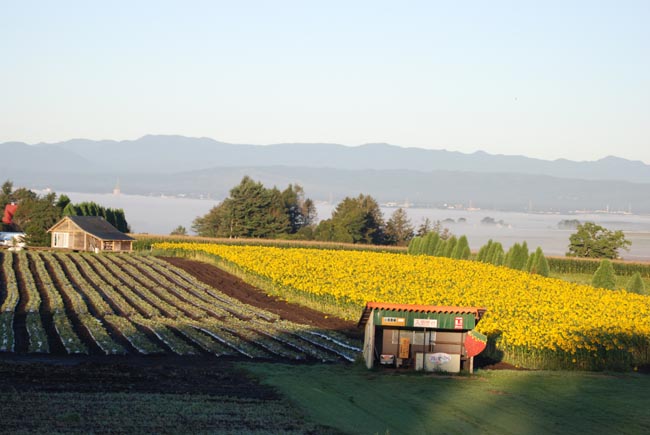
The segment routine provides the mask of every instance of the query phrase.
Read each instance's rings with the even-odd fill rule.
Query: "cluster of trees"
[[[466,260],[470,258],[471,253],[467,237],[464,235],[459,238],[453,235],[446,237],[442,236],[438,231],[432,231],[423,236],[417,236],[412,239],[408,246],[408,253],[412,255],[427,255]]]
[[[128,224],[121,209],[115,210],[105,208],[93,203],[84,203],[77,205],[72,204],[70,198],[65,195],[58,196],[53,192],[40,195],[27,188],[21,187],[14,190],[13,183],[9,180],[4,182],[0,190],[0,209],[4,210],[7,204],[14,202],[19,205],[10,224],[2,223],[2,231],[19,232],[25,232],[25,242],[32,246],[48,246],[50,242],[50,234],[46,231],[66,215],[76,215],[99,216],[105,217],[112,216],[120,223],[121,231],[128,232]]]
[[[305,198],[303,188],[297,184],[289,185],[283,192],[276,188],[267,188],[245,175],[240,183],[231,190],[228,198],[204,215],[195,219],[192,228],[199,236],[237,238],[289,238],[350,243],[383,244],[405,245],[414,236],[414,230],[404,210],[399,209],[385,222],[378,203],[372,196],[362,194],[357,197],[347,197],[340,202],[333,212],[331,218],[322,221],[316,226],[316,210],[313,200]]]
[[[275,238],[293,235],[297,237],[308,234],[307,229],[314,223],[316,216],[315,206],[312,200],[304,197],[304,190],[298,185],[289,185],[283,192],[276,188],[267,189],[260,182],[256,182],[246,175],[239,184],[230,190],[230,196],[203,216],[196,218],[193,223],[192,229],[200,236],[237,238],[241,237],[250,238]]]
[[[550,272],[549,264],[540,247],[530,255],[526,242],[514,244],[506,253],[501,243],[490,240],[481,247],[474,259],[478,261],[511,268],[541,275],[548,276]],[[442,236],[439,228],[422,236],[415,236],[408,247],[408,253],[412,255],[427,255],[460,259],[471,259],[471,254],[467,238],[463,235],[459,238],[446,232]]]
[[[63,194],[60,198],[54,193],[50,193],[40,196],[28,189],[22,187],[14,190],[12,181],[5,181],[0,190],[0,206],[3,211],[8,203],[14,202],[18,204],[18,208],[12,219],[11,223],[3,223],[2,231],[25,232],[25,242],[29,245],[44,246],[49,244],[49,235],[46,231],[61,218],[63,210],[71,200]]]
[[[120,231],[126,233],[130,233],[130,227],[126,220],[124,210],[120,208],[121,209],[106,208],[94,202],[84,202],[76,204],[72,204],[68,198],[68,203],[62,211],[62,216],[99,216],[104,218],[108,222]]]
[[[613,265],[609,259],[603,259],[594,274],[592,280],[592,284],[594,287],[615,290],[617,278]],[[640,272],[636,272],[629,279],[625,287],[627,291],[639,294],[646,295],[648,294],[645,284],[641,276]]]
[[[502,265],[510,268],[544,276],[549,276],[550,268],[547,260],[540,246],[531,254],[525,240],[522,244],[516,243],[511,247],[506,254],[501,243],[490,240],[480,248],[476,260],[497,265]]]

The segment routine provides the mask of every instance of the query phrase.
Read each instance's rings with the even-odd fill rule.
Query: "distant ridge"
[[[592,162],[576,162],[562,159],[549,161],[518,156],[491,155],[484,152],[469,154],[440,150],[405,148],[387,144],[369,144],[353,147],[335,144],[281,144],[261,146],[223,143],[212,139],[148,135],[136,140],[118,141],[96,141],[77,139],[58,143],[30,145],[18,142],[0,143],[0,177],[14,181],[14,185],[39,189],[48,188],[59,191],[111,193],[118,178],[123,193],[224,198],[245,174],[268,185],[283,188],[292,183],[301,184],[311,199],[337,201],[348,195],[371,194],[381,202],[402,202],[406,199],[419,206],[438,207],[457,205],[516,211],[614,210],[623,212],[650,213],[650,165],[611,156]]]
[[[360,170],[364,169],[434,171],[438,170],[492,173],[517,173],[589,180],[616,180],[645,183],[650,183],[650,166],[640,161],[634,161],[612,156],[595,161],[573,161],[562,159],[551,161],[512,155],[494,155],[481,151],[470,154],[452,151],[402,147],[381,143],[353,146],[313,143],[288,143],[269,145],[230,144],[207,138],[193,138],[169,135],[146,135],[139,139],[121,141],[76,139],[57,143],[45,143],[29,146],[16,142],[0,144],[1,155],[12,155],[12,164],[22,167],[34,164],[34,155],[48,155],[43,161],[50,162],[49,171],[56,165],[67,171],[72,160],[85,160],[86,167],[93,171],[102,170],[109,172],[166,173],[206,169],[214,167],[252,167],[281,165],[293,167],[311,167]],[[7,160],[0,162],[0,169],[7,168]],[[60,152],[61,158],[52,157],[52,152]],[[21,153],[11,152],[19,148]]]

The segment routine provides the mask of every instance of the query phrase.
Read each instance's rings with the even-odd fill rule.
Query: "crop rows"
[[[14,335],[13,330],[14,312],[17,306],[19,299],[19,292],[16,277],[13,268],[13,255],[4,255],[2,263],[2,276],[4,277],[5,289],[4,294],[5,298],[0,307],[0,351],[14,351]]]
[[[143,256],[29,252],[20,254],[4,253],[2,260],[2,283],[4,300],[0,300],[0,351],[16,351],[16,330],[21,327],[15,314],[20,312],[24,317],[29,345],[20,344],[28,352],[48,352],[48,343],[61,343],[65,353],[142,354],[208,355],[243,358],[302,361],[352,361],[359,351],[358,345],[331,331],[316,331],[309,327],[282,320],[276,314],[245,304],[201,282],[188,273],[159,259]]]

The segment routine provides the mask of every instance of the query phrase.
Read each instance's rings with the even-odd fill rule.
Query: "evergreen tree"
[[[288,234],[295,234],[303,228],[311,225],[315,222],[316,216],[316,211],[315,206],[312,200],[305,197],[303,188],[299,184],[290,185],[282,193],[282,199],[284,206],[284,213],[287,215],[289,222]]]
[[[499,266],[499,265],[503,265],[505,254],[502,244],[499,242],[494,242],[492,246],[493,251],[489,257],[490,258],[489,263]]]
[[[407,253],[410,255],[417,255],[421,239],[420,237],[414,237],[409,243],[407,249]]]
[[[449,241],[440,239],[436,246],[435,250],[433,254],[434,256],[439,257],[444,257],[445,255],[446,250],[448,242]]]
[[[56,203],[59,208],[63,203],[65,205],[61,212],[61,216],[96,216],[101,217],[120,231],[126,233],[130,232],[130,228],[125,218],[125,214],[123,209],[114,209],[104,207],[94,202],[84,202],[76,204],[60,200]]]
[[[50,228],[60,219],[60,210],[56,205],[56,194],[52,193],[39,197],[32,192],[33,195],[27,194],[19,202],[19,206],[13,220],[18,229],[25,232],[25,241],[28,246],[50,246],[50,234],[46,231]]]
[[[476,260],[482,262],[486,262],[487,256],[493,243],[494,242],[490,239],[485,245],[481,246],[478,251]]]
[[[489,241],[488,244],[489,245],[486,251],[485,255],[484,262],[493,264],[493,261],[495,257],[495,254],[497,250],[497,246],[498,242],[495,242]]]
[[[399,208],[394,211],[386,225],[386,241],[388,244],[405,245],[414,237],[414,229],[406,212],[401,208]]]
[[[452,253],[451,257],[457,259],[468,259],[470,251],[468,242],[467,237],[464,235],[459,238],[457,243]]]
[[[540,246],[535,252],[535,266],[534,268],[536,273],[542,276],[548,277],[550,272],[549,264]]]
[[[425,218],[425,219],[422,224],[418,227],[416,234],[416,236],[421,237],[422,237],[431,232],[431,222],[429,218]]]
[[[455,236],[451,236],[446,242],[445,250],[444,253],[444,257],[451,258],[456,245],[458,242],[457,238]]]
[[[276,188],[267,189],[260,182],[256,182],[246,175],[239,184],[231,189],[229,197],[212,209],[206,215],[195,218],[191,228],[201,236],[216,237],[230,237],[272,238],[293,235],[298,238],[316,237],[316,232],[311,228],[316,218],[316,211],[313,201],[305,198],[303,188],[297,184],[289,185],[283,192]],[[319,236],[330,237],[329,231],[321,231]]]
[[[4,211],[5,206],[11,202],[13,198],[12,199],[13,186],[13,182],[7,179],[2,185],[0,189],[0,206]]]
[[[363,243],[382,244],[385,240],[385,226],[379,206],[375,199],[368,195],[362,194],[355,198],[348,197],[339,203],[333,213],[330,222],[322,221],[320,225],[324,226],[322,230],[317,229],[318,238],[323,234],[329,233],[329,237],[333,237],[332,241],[352,243]],[[329,231],[324,231],[330,227]]]
[[[602,259],[598,268],[594,274],[592,281],[592,286],[599,288],[611,289],[611,290],[615,289],[616,282],[616,278],[615,271],[611,262],[606,259]]]
[[[440,238],[438,234],[433,232],[430,232],[425,236],[421,239],[423,240],[421,248],[421,253],[425,255],[435,255],[437,247],[440,242]]]
[[[643,295],[647,295],[646,287],[640,273],[636,271],[631,277],[626,286],[626,291]]]
[[[518,270],[526,270],[526,266],[527,264],[529,253],[529,249],[526,241],[524,241],[521,246],[520,251],[520,256],[521,258],[519,259],[517,264],[519,265]]]
[[[537,273],[538,255],[539,251],[536,250],[536,251],[529,255],[528,260],[527,258],[526,266],[525,270],[529,272],[530,273]]]
[[[508,267],[517,270],[525,270],[527,264],[528,256],[528,250],[526,242],[524,242],[523,245],[516,243],[509,249],[505,257],[504,264]]]

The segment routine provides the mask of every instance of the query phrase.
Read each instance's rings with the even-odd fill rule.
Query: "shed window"
[[[69,246],[69,233],[55,232],[53,234],[53,245],[54,247],[63,248],[68,248]]]

